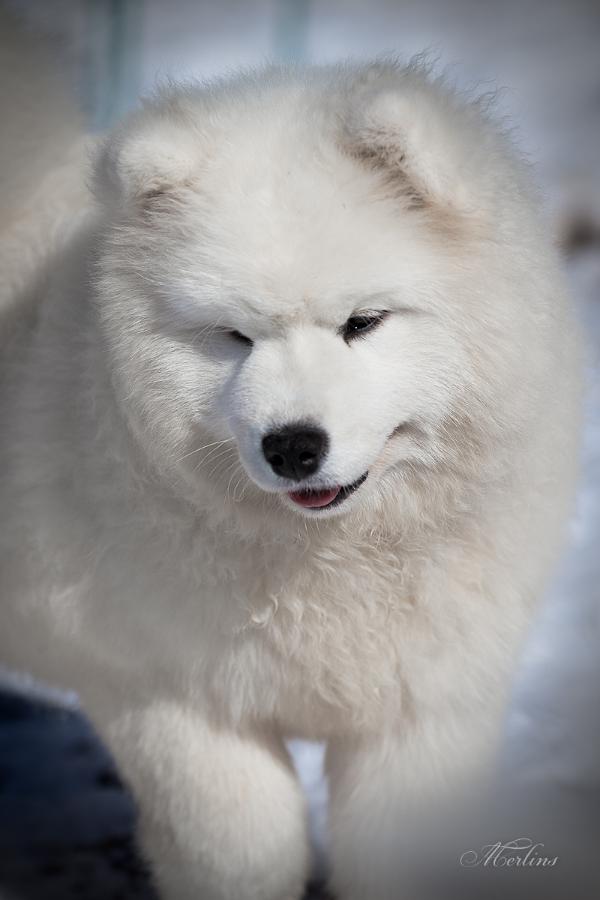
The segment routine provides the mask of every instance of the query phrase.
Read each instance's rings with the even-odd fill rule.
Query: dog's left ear
[[[472,215],[482,211],[493,196],[494,166],[498,169],[499,142],[476,105],[463,102],[438,80],[430,78],[420,67],[399,68],[390,62],[372,65],[358,77],[351,91],[341,137],[342,148],[364,164],[380,171],[391,189],[412,207],[433,208],[460,215]]]
[[[181,110],[167,103],[156,107],[150,104],[145,108],[132,115],[106,139],[97,156],[95,170],[95,194],[102,204],[120,203],[144,208],[154,198],[175,193],[177,189],[188,184],[198,171],[203,155],[204,142],[194,125]]]

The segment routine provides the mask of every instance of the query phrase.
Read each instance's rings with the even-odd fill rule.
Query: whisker
[[[236,475],[238,470],[238,466],[236,466],[233,471],[229,480],[226,490],[226,497],[229,497],[230,493],[230,490],[233,479]]]
[[[238,489],[243,482],[245,473],[241,466],[238,468],[239,476],[234,487],[232,495],[234,502],[242,502],[247,485],[248,484],[244,484],[240,495],[238,498],[237,493]]]
[[[232,448],[228,447],[215,447],[207,452],[200,460],[196,461],[194,468],[194,472],[202,465],[206,464],[210,460],[216,460],[230,453]]]
[[[216,465],[211,469],[211,473],[215,471],[219,463],[226,459],[232,452],[232,448],[229,447],[225,448],[216,448],[208,452],[208,454],[199,461],[194,467],[194,473],[203,465],[206,465],[209,461]]]
[[[228,442],[232,442],[235,438],[229,438],[218,441],[215,441],[204,445],[193,450],[185,454],[176,461],[181,462],[189,457],[209,448],[215,446],[220,446]]]
[[[238,464],[237,460],[233,460],[230,465],[225,468],[221,474],[220,472],[220,476],[224,479],[234,466]],[[217,462],[217,465],[213,466],[209,472],[206,475],[207,478],[211,478],[216,472],[219,466]]]

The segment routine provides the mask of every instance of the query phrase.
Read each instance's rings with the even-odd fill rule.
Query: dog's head
[[[474,106],[465,105],[418,69],[379,64],[364,68],[321,69],[293,74],[276,71],[207,89],[185,89],[154,100],[109,139],[98,162],[97,193],[108,209],[109,223],[100,265],[98,306],[108,341],[117,393],[142,444],[160,467],[178,470],[190,487],[201,484],[243,504],[271,494],[274,502],[313,519],[369,507],[394,480],[458,463],[487,436],[510,425],[505,398],[519,378],[527,342],[526,278],[518,282],[528,248],[518,247],[516,222],[523,231],[529,204],[501,141]]]

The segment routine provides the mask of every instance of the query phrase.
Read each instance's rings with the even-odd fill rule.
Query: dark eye
[[[249,346],[253,346],[253,341],[245,335],[240,332],[236,330],[230,330],[228,333],[230,337],[231,337],[238,342]]]
[[[383,312],[360,314],[350,317],[342,328],[341,333],[345,341],[349,341],[356,337],[361,336],[372,330],[382,323],[388,314]]]

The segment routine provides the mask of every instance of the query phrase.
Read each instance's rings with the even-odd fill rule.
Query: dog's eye
[[[353,338],[361,336],[372,330],[382,323],[388,313],[385,312],[379,312],[375,313],[367,313],[355,315],[350,317],[342,328],[341,333],[345,341],[353,340]]]
[[[229,330],[228,333],[231,338],[240,343],[242,343],[248,346],[253,346],[253,341],[245,335],[240,332],[236,330]]]

